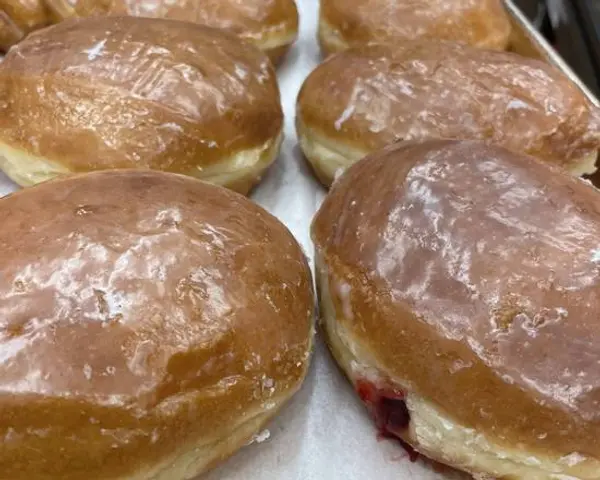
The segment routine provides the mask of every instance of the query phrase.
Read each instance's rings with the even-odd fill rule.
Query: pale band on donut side
[[[322,50],[326,55],[339,52],[351,47],[380,43],[389,43],[400,47],[404,42],[419,39],[436,39],[460,42],[477,47],[504,50],[508,47],[511,33],[511,23],[501,0],[320,0],[320,11],[318,37]]]
[[[425,456],[470,473],[479,479],[592,480],[600,479],[600,448],[596,440],[600,434],[600,295],[600,196],[592,186],[536,159],[479,142],[434,140],[393,145],[356,163],[335,183],[312,224],[322,325],[330,349],[383,433],[398,437]]]
[[[399,45],[382,45],[353,48],[331,57],[315,69],[304,82],[297,101],[296,124],[300,146],[320,180],[326,185],[331,184],[336,174],[367,154],[392,143],[422,138],[447,138],[481,140],[503,146],[513,151],[526,153],[559,165],[576,176],[593,173],[600,143],[600,112],[564,74],[548,64],[511,53],[485,50],[449,42],[414,41]]]
[[[283,116],[276,74],[267,56],[255,47],[223,31],[187,22],[133,17],[89,17],[67,21],[34,33],[11,50],[0,65],[0,166],[18,185],[27,186],[61,175],[114,168],[133,168],[163,170],[192,176],[230,188],[246,194],[275,160],[282,140]]]
[[[0,447],[0,469],[3,480],[192,480],[253,440],[300,387],[307,373],[314,334],[314,302],[311,275],[305,256],[290,232],[270,214],[240,194],[184,176],[155,171],[121,170],[76,175],[36,185],[0,200],[1,325],[0,338],[3,360],[0,366],[0,430],[5,438]]]

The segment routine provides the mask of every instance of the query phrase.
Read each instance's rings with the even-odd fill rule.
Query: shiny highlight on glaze
[[[390,46],[375,46],[352,49],[330,58],[314,70],[305,82],[298,97],[297,126],[303,149],[316,170],[331,183],[334,166],[330,166],[324,149],[345,152],[347,167],[367,153],[399,141],[432,138],[448,138],[482,140],[501,145],[513,151],[527,153],[560,165],[578,175],[595,172],[595,162],[600,144],[600,112],[570,80],[552,66],[511,53],[487,51],[452,43],[419,41]]]
[[[64,170],[74,173],[114,168],[137,168],[162,170],[207,178],[229,173],[230,163],[244,157],[255,165],[237,165],[241,168],[256,166],[257,174],[246,183],[255,183],[262,172],[276,157],[283,124],[283,116],[276,76],[269,59],[255,48],[224,32],[194,24],[164,20],[128,17],[111,18],[103,17],[66,22],[33,34],[9,52],[0,66],[0,139],[2,154],[17,152],[6,159],[14,179],[24,178],[23,184],[36,182],[36,177],[27,179],[29,162],[23,161],[23,172],[19,171],[20,158],[48,162],[48,170]],[[46,170],[33,166],[35,171]],[[52,168],[57,163],[62,169]]]
[[[2,261],[0,320],[0,430],[6,437],[0,448],[2,479],[87,480],[91,471],[99,480],[191,478],[244,445],[299,387],[306,373],[312,341],[313,300],[309,268],[300,247],[283,225],[250,201],[230,191],[178,175],[127,170],[95,173],[48,182],[16,193],[0,201]]]
[[[478,142],[435,140],[399,144],[372,155],[355,164],[337,181],[314,220],[312,234],[324,272],[345,285],[348,293],[336,301],[336,325],[330,336],[343,333],[357,361],[374,368],[406,393],[412,424],[418,416],[411,408],[411,394],[451,418],[455,424],[486,437],[487,451],[500,451],[519,444],[528,454],[544,459],[537,472],[543,480],[555,474],[596,480],[600,456],[595,440],[600,432],[600,376],[598,322],[600,272],[597,253],[600,234],[600,201],[595,188],[533,158]],[[423,452],[434,457],[444,451],[434,443]],[[463,469],[448,451],[442,460]],[[494,467],[501,473],[512,467],[502,462]],[[580,454],[576,463],[561,460],[575,453]],[[481,466],[469,471],[493,474]],[[340,312],[352,311],[350,320]]]

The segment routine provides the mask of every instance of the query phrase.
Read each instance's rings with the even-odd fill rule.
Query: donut
[[[399,47],[406,41],[420,39],[436,39],[460,42],[478,47],[505,50],[509,45],[511,30],[511,23],[501,0],[320,0],[320,9],[318,37],[322,50],[326,55],[342,51],[350,47],[379,43],[389,43]]]
[[[438,138],[481,140],[501,145],[515,152],[529,154],[559,165],[577,175],[594,172],[600,141],[600,110],[561,72],[548,64],[511,53],[485,50],[451,42],[431,41],[416,41],[398,45],[357,47],[333,56],[315,69],[304,82],[297,101],[297,130],[301,148],[321,181],[328,186],[333,181],[335,174],[366,155],[391,143],[413,139]]]
[[[294,0],[246,0],[242,2],[234,0],[46,0],[0,0],[0,50],[6,51],[32,31],[69,18],[102,15],[128,15],[155,18],[163,18],[187,21],[224,29],[232,32],[261,49],[276,63],[280,60],[297,38],[299,21],[297,8]]]
[[[89,17],[67,21],[34,33],[10,50],[0,66],[0,168],[20,186],[29,186],[57,176],[107,169],[132,168],[160,170],[189,175],[245,193],[249,192],[277,156],[282,139],[283,117],[276,75],[267,56],[254,47],[221,30],[181,21],[132,17]]]
[[[482,478],[544,480],[600,478],[600,369],[600,252],[600,196],[593,186],[537,159],[482,142],[439,139],[393,145],[366,157],[348,169],[332,188],[312,224],[322,325],[329,347],[383,434],[397,437],[424,456]]]
[[[0,468],[3,480],[90,480],[191,480],[251,441],[299,388],[306,374],[313,335],[313,300],[311,276],[302,250],[287,229],[268,213],[240,194],[184,176],[157,171],[119,170],[75,175],[39,184],[0,200],[1,304],[0,431],[4,437],[0,450]]]

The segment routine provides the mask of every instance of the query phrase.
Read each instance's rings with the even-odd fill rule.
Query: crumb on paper
[[[267,429],[266,429],[254,435],[248,444],[249,445],[256,443],[260,444],[264,442],[270,438],[271,434],[269,430]]]

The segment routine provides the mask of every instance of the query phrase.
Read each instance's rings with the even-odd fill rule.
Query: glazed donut
[[[328,54],[339,52],[354,46],[361,46],[376,43],[389,43],[400,47],[405,41],[419,39],[439,39],[460,42],[479,47],[504,50],[508,47],[511,31],[511,24],[501,0],[320,0],[320,13],[318,37],[323,53]]]
[[[269,55],[275,63],[284,55],[297,38],[299,21],[297,8],[294,0],[246,0],[242,2],[235,0],[36,0],[0,0],[0,20],[6,20],[6,27],[0,22],[0,49],[5,51],[31,31],[73,17],[82,17],[100,15],[127,15],[188,21],[227,30],[252,43]],[[5,38],[3,32],[14,32]]]
[[[423,138],[446,138],[483,140],[498,144],[516,152],[523,152],[560,165],[575,175],[593,173],[600,143],[600,112],[570,80],[558,70],[548,64],[511,53],[490,51],[448,42],[415,41],[393,46],[371,46],[351,49],[333,56],[316,68],[306,80],[298,96],[297,109],[297,129],[301,147],[322,182],[329,186],[336,173],[367,154],[393,142]]]
[[[11,50],[0,65],[0,168],[19,185],[27,186],[64,174],[116,168],[137,168],[161,170],[189,175],[245,193],[260,180],[263,173],[277,157],[282,137],[283,117],[276,75],[267,57],[257,49],[220,30],[186,22],[130,17],[97,17],[66,21],[34,33]]]
[[[313,335],[313,296],[310,272],[301,249],[287,229],[271,215],[239,194],[186,177],[162,172],[120,170],[77,175],[40,184],[0,200],[2,271],[0,278],[2,365],[0,379],[0,430],[4,438],[0,450],[0,468],[3,480],[90,480],[189,480],[221,461],[250,440],[299,388],[306,374]]]
[[[483,478],[542,480],[600,479],[600,350],[600,248],[600,194],[588,184],[534,158],[474,141],[431,140],[393,145],[356,163],[336,182],[313,222],[311,235],[315,244],[322,325],[332,352],[384,434],[398,436],[423,455]]]

